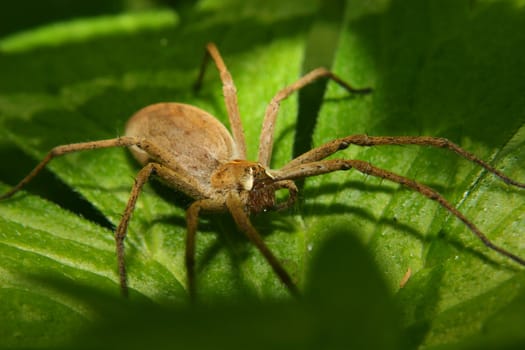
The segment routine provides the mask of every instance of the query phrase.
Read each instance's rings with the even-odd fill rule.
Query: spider
[[[188,292],[191,298],[195,298],[195,240],[199,214],[203,212],[229,212],[238,227],[259,250],[281,281],[293,295],[298,295],[299,291],[294,281],[262,239],[250,221],[250,216],[264,211],[289,208],[296,201],[298,189],[293,180],[320,175],[336,171],[353,169],[365,174],[394,182],[413,190],[434,201],[460,220],[489,248],[525,266],[525,260],[514,254],[492,243],[473,223],[436,191],[427,186],[364,161],[351,159],[324,159],[329,156],[350,146],[409,145],[428,146],[447,149],[466,159],[475,163],[497,176],[509,185],[525,188],[525,184],[511,179],[487,163],[447,139],[427,136],[380,136],[354,135],[336,139],[312,149],[290,161],[280,169],[269,169],[272,152],[274,127],[281,102],[295,92],[321,78],[331,79],[351,93],[362,94],[369,93],[371,89],[355,89],[333,73],[323,68],[314,69],[277,93],[267,107],[262,126],[257,161],[246,160],[246,142],[239,113],[236,91],[232,78],[217,48],[213,43],[208,43],[196,85],[200,87],[209,59],[213,60],[220,74],[225,102],[232,134],[213,116],[194,106],[178,103],[158,103],[145,107],[134,114],[127,123],[124,136],[111,139],[56,146],[25,178],[0,198],[5,199],[16,193],[45,167],[53,158],[77,151],[114,147],[127,147],[143,166],[138,173],[122,217],[115,231],[116,250],[119,280],[122,294],[127,297],[128,290],[124,252],[124,241],[135,204],[144,184],[153,175],[172,188],[195,199],[186,211],[187,231],[185,253]],[[288,190],[288,198],[278,202],[275,195],[276,190]]]

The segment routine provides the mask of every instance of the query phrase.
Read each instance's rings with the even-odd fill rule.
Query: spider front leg
[[[522,188],[525,188],[525,184],[512,179],[507,176],[486,162],[447,139],[438,137],[424,136],[379,136],[357,135],[353,135],[334,140],[311,150],[297,157],[284,166],[282,170],[294,168],[302,164],[306,164],[319,161],[339,151],[347,148],[351,145],[368,147],[386,145],[410,145],[427,146],[446,149],[455,153],[467,160],[477,164],[501,179],[507,184]]]
[[[334,171],[355,169],[361,173],[385,179],[397,183],[415,191],[434,201],[438,202],[441,206],[464,223],[483,243],[487,247],[513,260],[521,265],[525,266],[525,260],[522,258],[492,243],[488,237],[474,224],[468,219],[439,193],[431,188],[415,181],[386,170],[378,168],[367,162],[358,160],[351,160],[336,159],[332,160],[323,160],[309,163],[305,163],[290,167],[289,165],[284,169],[276,171],[272,171],[272,176],[277,180],[292,180],[329,173]]]
[[[251,223],[247,214],[244,210],[244,206],[237,193],[231,193],[226,200],[226,205],[232,215],[234,220],[239,228],[259,250],[282,282],[294,296],[298,296],[299,294],[297,287],[288,273],[284,268],[279,261],[264,242],[259,234]]]
[[[208,43],[206,46],[206,51],[195,86],[194,85],[195,90],[200,89],[206,68],[210,57],[212,58],[219,72],[223,87],[224,102],[225,102],[233,137],[239,153],[237,157],[241,159],[246,159],[246,142],[244,136],[244,131],[241,122],[236,88],[234,84],[233,79],[226,66],[217,47],[212,43]]]
[[[265,114],[259,143],[258,162],[264,166],[269,166],[271,158],[273,145],[274,129],[278,111],[281,102],[297,91],[321,78],[327,78],[332,80],[350,92],[358,94],[365,94],[371,92],[372,88],[365,88],[359,89],[353,87],[338,76],[330,71],[322,67],[320,67],[311,71],[292,84],[279,91],[272,99],[267,108]]]
[[[292,294],[297,296],[300,293],[289,275],[278,260],[267,246],[251,223],[248,216],[244,211],[244,206],[237,194],[230,194],[226,200],[226,206],[240,230],[245,233],[252,243],[257,247],[284,285],[289,289]],[[222,201],[211,199],[203,199],[195,202],[189,207],[186,213],[187,227],[187,232],[185,258],[187,273],[188,290],[190,296],[190,300],[194,301],[196,296],[195,269],[195,238],[197,230],[198,218],[201,210],[210,211],[224,211],[224,206]],[[284,181],[283,187],[289,188],[289,181]]]

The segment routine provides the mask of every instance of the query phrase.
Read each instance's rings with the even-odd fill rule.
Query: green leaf
[[[224,348],[233,349],[279,349],[302,348],[306,349],[333,348],[364,348],[371,345],[376,349],[400,349],[401,334],[396,323],[398,314],[382,278],[367,252],[357,239],[346,234],[336,234],[325,241],[313,259],[314,267],[304,291],[304,297],[294,301],[260,301],[249,299],[231,300],[210,305],[197,305],[173,308],[151,304],[132,303],[127,305],[120,300],[107,300],[106,296],[98,297],[93,305],[105,315],[104,320],[81,334],[80,341],[74,342],[75,348],[113,348],[118,345],[133,349],[142,349],[146,347],[208,349]],[[362,268],[358,271],[345,268],[358,263]],[[359,280],[363,280],[363,284],[355,284]],[[367,321],[363,322],[364,313]]]
[[[369,97],[341,103],[342,90],[332,84],[327,93],[314,138],[316,145],[334,138],[357,133],[373,135],[426,135],[447,137],[486,160],[515,179],[525,179],[525,101],[522,92],[525,87],[524,75],[520,67],[523,63],[523,32],[514,30],[525,25],[524,9],[515,2],[409,1],[393,1],[387,4],[355,1],[348,8],[346,25],[333,69],[357,86],[372,86],[375,90]],[[411,331],[411,342],[422,342],[422,347],[454,343],[466,336],[482,336],[488,321],[510,302],[522,300],[523,290],[520,286],[524,276],[519,266],[485,247],[461,222],[424,197],[386,182],[358,174],[336,173],[307,181],[303,211],[308,218],[307,227],[313,244],[335,225],[347,227],[368,244],[393,291],[397,291],[399,282],[408,269],[412,269],[412,277],[397,296],[405,315],[404,322]],[[520,256],[524,256],[525,198],[523,190],[511,187],[476,166],[445,151],[408,147],[349,148],[342,156],[361,159],[429,185],[440,191],[497,244]],[[525,340],[515,333],[509,342]]]
[[[524,324],[523,315],[510,311],[523,309],[523,272],[513,263],[486,248],[461,223],[426,198],[389,183],[347,171],[306,180],[298,206],[289,212],[264,214],[253,218],[254,224],[306,294],[305,301],[294,302],[254,247],[238,232],[228,215],[202,216],[197,241],[197,278],[199,298],[211,307],[205,311],[185,309],[184,211],[190,200],[152,182],[140,196],[125,243],[132,302],[120,304],[112,232],[123,210],[138,167],[124,149],[110,149],[72,154],[52,161],[47,172],[25,192],[0,203],[0,259],[2,295],[1,345],[50,346],[68,341],[61,334],[75,335],[84,326],[105,318],[113,325],[111,314],[133,313],[112,336],[129,337],[130,346],[139,344],[133,334],[160,334],[166,329],[185,329],[179,344],[198,340],[203,347],[224,343],[211,336],[209,342],[197,339],[204,320],[225,337],[249,324],[266,329],[275,344],[319,344],[317,339],[334,339],[334,348],[345,348],[344,332],[369,322],[383,338],[363,330],[363,341],[352,346],[395,348],[401,335],[393,323],[403,329],[404,348],[467,346],[487,337],[487,344],[515,344],[525,339],[509,325]],[[266,106],[275,93],[315,66],[323,63],[356,87],[374,87],[372,95],[353,96],[330,82],[317,121],[315,101],[305,91],[281,104],[272,165],[278,169],[301,150],[348,134],[445,136],[519,180],[524,181],[525,110],[523,65],[524,15],[519,1],[391,1],[347,1],[345,12],[338,2],[326,2],[318,12],[316,2],[239,2],[203,1],[183,15],[162,11],[68,22],[0,40],[0,123],[1,181],[13,185],[55,145],[120,136],[127,118],[143,106],[161,101],[177,101],[199,106],[227,122],[219,78],[211,64],[199,95],[191,91],[207,41],[216,41],[236,82],[251,160],[255,158],[260,127]],[[444,151],[409,147],[379,147],[366,150],[351,148],[335,156],[361,159],[430,185],[441,192],[496,243],[524,257],[525,196],[472,164]],[[348,248],[358,242],[337,241],[340,236],[356,237],[368,248],[383,275],[379,277],[362,251]],[[174,321],[156,329],[148,315]],[[409,267],[413,272],[404,289],[399,289],[399,283]],[[236,299],[246,301],[227,319]],[[341,327],[328,332],[330,316]],[[397,316],[390,298],[394,297],[403,316]],[[329,260],[332,251],[332,264],[313,258],[317,253]],[[254,306],[253,298],[282,301],[264,302]],[[123,30],[123,17],[134,30]],[[357,260],[344,260],[344,250],[349,254]],[[251,332],[255,344],[265,344]],[[237,333],[239,345],[248,340]],[[357,314],[358,322],[343,319]],[[278,319],[289,321],[269,327]]]

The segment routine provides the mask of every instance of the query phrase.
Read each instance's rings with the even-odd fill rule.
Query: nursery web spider
[[[354,169],[364,174],[389,180],[416,191],[434,201],[460,220],[489,248],[523,265],[525,260],[493,243],[468,219],[440,194],[427,186],[389,171],[378,168],[365,161],[350,159],[324,159],[329,156],[350,146],[409,145],[428,146],[447,149],[466,159],[475,163],[497,176],[510,185],[525,188],[525,184],[514,181],[492,166],[444,138],[421,136],[380,136],[354,135],[333,140],[311,150],[297,157],[280,169],[269,169],[272,150],[275,124],[280,103],[293,93],[320,78],[329,78],[352,93],[368,93],[371,89],[355,89],[333,73],[323,68],[315,69],[277,93],[268,105],[263,122],[257,162],[246,160],[246,143],[239,113],[236,91],[232,78],[215,45],[209,43],[196,85],[200,86],[210,56],[219,71],[232,134],[213,116],[194,106],[177,103],[159,103],[147,106],[133,115],[126,125],[125,136],[112,139],[63,145],[53,148],[41,162],[11,190],[2,195],[0,199],[8,198],[17,192],[34,177],[55,157],[78,151],[114,147],[129,147],[135,158],[143,165],[136,178],[129,199],[115,234],[117,259],[121,290],[124,296],[128,293],[124,255],[124,242],[129,222],[139,194],[146,181],[153,175],[169,186],[195,199],[186,211],[187,231],[185,254],[187,274],[187,286],[191,297],[195,296],[195,237],[200,212],[230,212],[238,227],[260,251],[279,278],[292,294],[298,294],[298,289],[292,279],[252,225],[249,216],[263,211],[288,208],[295,202],[298,190],[294,180],[341,170]],[[289,195],[285,201],[278,203],[274,193],[280,189],[286,189]]]

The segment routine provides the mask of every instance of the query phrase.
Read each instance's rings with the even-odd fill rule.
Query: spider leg
[[[348,148],[351,145],[363,146],[367,147],[383,145],[412,145],[427,146],[446,149],[455,153],[467,160],[476,163],[486,170],[500,178],[507,184],[516,186],[521,188],[525,188],[525,183],[516,181],[510,178],[486,162],[447,139],[443,138],[427,136],[382,136],[352,135],[347,137],[342,138],[331,141],[319,147],[313,149],[297,157],[284,166],[283,170],[293,168],[303,164],[319,161],[338,151]]]
[[[127,147],[136,146],[144,150],[160,163],[165,164],[177,172],[179,178],[184,176],[184,183],[189,184],[180,189],[188,195],[195,195],[194,197],[207,192],[198,183],[189,176],[187,176],[180,166],[173,161],[169,154],[146,139],[132,136],[124,136],[118,138],[103,140],[63,145],[58,146],[53,148],[36,167],[16,185],[7,192],[0,196],[0,200],[6,199],[12,196],[19,191],[36,176],[40,173],[51,160],[57,157],[80,151],[117,147]]]
[[[121,219],[115,233],[116,250],[118,267],[119,279],[121,290],[121,294],[126,297],[128,296],[127,276],[126,272],[124,250],[124,240],[126,236],[128,225],[132,215],[139,194],[143,186],[159,164],[155,163],[149,163],[140,170],[135,179],[135,182],[132,188],[128,201]]]
[[[240,116],[236,88],[234,84],[233,79],[226,66],[216,46],[212,43],[208,43],[206,46],[206,51],[200,70],[199,75],[194,87],[196,90],[200,89],[206,68],[210,57],[212,58],[220,74],[220,76],[223,86],[223,91],[224,99],[228,114],[234,140],[239,152],[238,158],[242,159],[246,159],[246,143],[244,137],[244,133]]]
[[[186,242],[185,259],[189,295],[191,302],[195,300],[196,291],[195,276],[195,239],[198,223],[198,217],[201,210],[216,211],[225,210],[221,202],[211,199],[204,199],[193,202],[186,212],[187,230]]]
[[[347,90],[352,93],[362,94],[371,92],[371,88],[358,89],[351,86],[338,76],[324,68],[320,67],[311,71],[292,84],[279,91],[272,99],[267,108],[264,118],[259,144],[258,162],[266,167],[269,166],[272,152],[275,123],[280,104],[280,102],[287,98],[293,93],[312,83],[321,78],[327,78],[332,80]]]
[[[20,190],[38,174],[42,171],[45,167],[53,158],[78,151],[89,150],[102,148],[119,147],[135,145],[137,142],[129,140],[126,136],[121,138],[111,139],[80,143],[70,144],[58,146],[53,148],[36,167],[17,184],[7,192],[1,195],[0,196],[0,200],[2,200],[10,197]]]
[[[291,180],[324,174],[340,170],[347,170],[354,169],[365,174],[385,179],[399,184],[411,189],[440,204],[444,208],[464,223],[483,243],[487,247],[513,260],[521,265],[525,266],[525,260],[510,252],[492,243],[488,237],[480,231],[480,229],[469,220],[440,194],[431,188],[415,181],[386,170],[376,167],[367,162],[358,160],[353,160],[333,159],[301,164],[293,167],[287,167],[286,169],[272,172],[272,174],[276,180],[283,180],[287,179]]]
[[[148,163],[140,170],[136,177],[126,206],[124,212],[115,232],[116,252],[117,254],[118,270],[122,296],[127,296],[128,294],[127,277],[125,265],[124,240],[127,234],[127,229],[139,195],[144,185],[153,173],[162,179],[170,179],[170,183],[178,184],[176,187],[184,188],[186,186],[185,179],[180,177],[178,173],[171,169],[159,163]]]
[[[226,200],[226,205],[231,213],[237,225],[242,232],[244,232],[249,239],[258,249],[270,265],[281,281],[294,296],[298,296],[299,292],[291,277],[265,243],[257,231],[251,223],[248,216],[243,208],[243,204],[237,193],[232,193]]]

